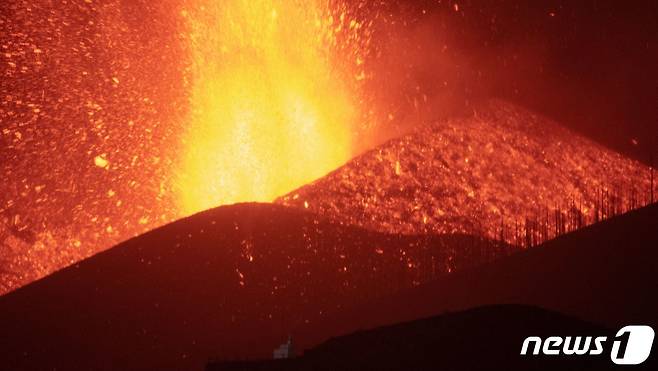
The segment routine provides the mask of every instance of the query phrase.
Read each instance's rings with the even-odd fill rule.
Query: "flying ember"
[[[332,170],[348,160],[352,153],[351,133],[357,117],[355,73],[332,60],[338,40],[356,36],[362,24],[346,18],[346,13],[333,14],[328,3],[318,0],[300,3],[265,0],[241,0],[228,2],[210,2],[180,11],[187,29],[189,51],[192,61],[189,69],[190,99],[190,115],[182,141],[182,148],[175,181],[181,210],[185,215],[219,205],[243,201],[269,201]]]
[[[159,3],[144,1],[71,2],[53,4],[37,1],[1,2],[0,8],[0,126],[0,172],[4,181],[0,186],[0,294],[20,286],[105,249],[121,241],[206,208],[241,201],[270,200],[327,173],[353,156],[353,134],[363,124],[361,106],[371,22],[359,3],[324,0],[302,1],[231,1],[187,0]]]

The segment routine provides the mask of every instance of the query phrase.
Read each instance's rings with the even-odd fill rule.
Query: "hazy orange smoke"
[[[209,1],[181,11],[187,30],[189,49],[192,60],[189,76],[191,113],[183,135],[181,157],[175,179],[181,211],[188,214],[219,205],[243,201],[269,201],[334,169],[352,156],[352,131],[357,115],[354,81],[359,79],[358,72],[341,70],[333,59],[337,37],[357,35],[362,24],[333,9],[323,0],[281,2],[269,0],[237,0],[228,2]],[[353,68],[363,62],[356,56]]]

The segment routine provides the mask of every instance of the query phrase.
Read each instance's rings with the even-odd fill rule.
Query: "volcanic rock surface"
[[[553,222],[556,209],[564,216],[571,212],[569,230],[576,229],[574,224],[587,224],[648,202],[650,190],[649,167],[605,148],[569,130],[546,118],[500,100],[494,100],[474,110],[471,117],[442,121],[397,139],[392,140],[354,159],[328,175],[277,200],[281,204],[302,208],[351,224],[391,233],[469,233],[498,238],[502,233],[508,242],[519,244],[518,237],[525,234],[526,219],[540,220],[548,227],[541,240],[553,238],[557,233]]]

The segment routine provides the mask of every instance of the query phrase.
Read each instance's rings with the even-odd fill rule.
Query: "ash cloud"
[[[373,142],[380,142],[405,132],[418,125],[469,112],[483,99],[501,98],[537,111],[612,149],[649,164],[651,151],[658,147],[658,116],[654,106],[658,96],[655,86],[658,76],[654,67],[658,60],[655,24],[656,4],[649,2],[624,3],[587,1],[576,3],[565,1],[508,2],[465,1],[443,2],[425,1],[390,5],[378,13],[372,62],[372,76],[368,86],[381,110],[377,119],[380,124],[371,136]]]

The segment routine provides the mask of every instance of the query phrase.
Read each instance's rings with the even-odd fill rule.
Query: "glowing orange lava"
[[[361,25],[355,21],[346,21],[344,13],[334,19],[325,1],[283,2],[268,0],[238,0],[227,2],[209,2],[181,12],[188,29],[190,53],[192,57],[189,81],[191,92],[191,111],[187,131],[182,139],[183,146],[176,182],[182,213],[189,214],[222,204],[244,201],[269,201],[336,168],[352,156],[351,133],[356,115],[354,92],[345,80],[349,73],[341,73],[332,62],[332,46],[338,33],[357,30]]]

